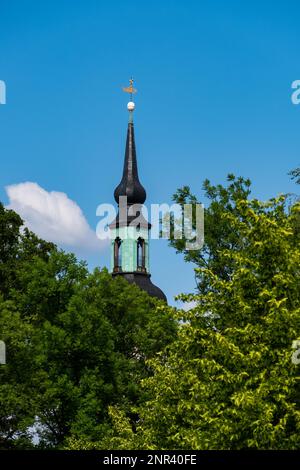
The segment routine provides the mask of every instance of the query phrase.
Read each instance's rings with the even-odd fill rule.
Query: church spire
[[[126,145],[125,152],[124,162],[123,173],[121,181],[117,187],[114,192],[114,198],[118,204],[120,196],[127,196],[127,204],[136,204],[138,203],[143,204],[146,199],[146,192],[144,188],[139,181],[137,163],[135,142],[134,133],[134,126],[132,118],[133,109],[129,110],[130,116],[128,124]]]
[[[149,265],[149,233],[151,226],[143,217],[140,211],[137,224],[131,222],[135,221],[135,215],[129,215],[129,207],[133,205],[141,205],[145,202],[146,196],[146,192],[139,180],[138,174],[134,134],[133,115],[135,105],[132,99],[132,94],[136,92],[133,86],[133,80],[131,79],[129,88],[122,88],[125,92],[130,93],[131,99],[127,106],[129,112],[129,116],[123,173],[121,181],[114,192],[115,201],[119,204],[120,196],[127,197],[126,217],[124,221],[120,214],[121,208],[115,220],[110,224],[111,234],[111,263],[113,276],[122,276],[129,282],[137,285],[151,296],[167,301],[165,294],[156,286],[151,281],[151,277]]]
[[[139,181],[137,163],[135,141],[134,133],[133,114],[135,108],[135,104],[132,100],[132,94],[137,91],[133,86],[133,79],[131,79],[129,87],[123,89],[124,92],[130,93],[131,100],[127,106],[129,113],[129,118],[124,162],[123,173],[121,181],[114,192],[114,198],[118,204],[120,196],[127,196],[127,204],[143,204],[146,199],[146,191]]]

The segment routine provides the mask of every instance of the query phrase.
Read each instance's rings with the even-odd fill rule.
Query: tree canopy
[[[173,308],[151,298],[137,287],[122,279],[113,279],[106,269],[89,272],[86,265],[22,228],[22,221],[15,213],[0,206],[0,232],[3,245],[0,251],[0,338],[7,344],[7,365],[0,367],[0,448],[47,447],[73,449],[300,449],[300,412],[299,361],[295,361],[295,346],[300,340],[300,203],[283,195],[265,202],[250,198],[250,180],[229,175],[226,186],[214,186],[206,180],[203,187],[210,204],[205,210],[205,244],[201,250],[187,251],[184,240],[170,239],[170,245],[195,268],[196,290],[178,297],[192,307],[186,310]],[[181,205],[199,203],[187,186],[176,191],[173,199]]]
[[[135,286],[122,279],[113,279],[106,269],[97,269],[91,274],[84,263],[77,261],[74,255],[58,250],[54,245],[43,241],[27,230],[22,231],[22,221],[13,211],[9,211],[0,206],[1,259],[0,264],[3,281],[0,286],[0,338],[6,343],[7,355],[7,364],[0,367],[0,448],[27,448],[33,445],[32,438],[41,447],[61,447],[68,436],[83,436],[91,441],[105,434],[109,428],[108,407],[113,404],[125,410],[144,399],[140,381],[150,374],[145,362],[175,337],[176,323],[171,316],[171,309],[162,310],[157,315],[156,306],[157,302]],[[128,411],[133,424],[137,417]]]
[[[206,212],[206,245],[203,252],[186,253],[180,241],[170,241],[177,250],[183,252],[187,260],[195,263],[198,282],[197,292],[180,298],[193,303],[193,309],[176,311],[175,316],[180,325],[177,339],[158,355],[146,362],[154,373],[141,382],[148,400],[133,408],[140,418],[137,426],[133,428],[127,415],[119,407],[110,407],[110,415],[115,431],[97,444],[98,448],[127,449],[300,449],[300,411],[299,364],[293,363],[293,342],[300,337],[300,292],[299,288],[300,260],[299,238],[295,230],[295,221],[299,217],[300,203],[287,206],[287,197],[281,196],[264,203],[255,199],[249,199],[249,183],[229,175],[229,187],[213,186],[206,182],[205,187],[211,199],[211,205]],[[176,199],[197,201],[186,187],[176,193]],[[90,448],[96,446],[90,442],[70,440],[69,448]]]

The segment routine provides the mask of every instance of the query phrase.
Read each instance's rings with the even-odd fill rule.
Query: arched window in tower
[[[146,272],[145,259],[145,240],[139,237],[137,241],[137,270],[139,271]]]
[[[114,242],[114,272],[118,272],[122,271],[122,242],[120,238],[118,237],[117,237]]]

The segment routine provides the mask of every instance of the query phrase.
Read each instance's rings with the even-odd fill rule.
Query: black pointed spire
[[[127,196],[127,204],[143,204],[146,199],[146,192],[144,188],[139,181],[137,164],[135,143],[134,132],[134,126],[131,118],[128,124],[126,147],[124,162],[123,174],[122,179],[120,183],[117,187],[114,192],[114,197],[117,203],[119,203],[119,196]],[[132,114],[132,111],[130,111],[130,118]]]
[[[151,225],[143,216],[141,208],[146,199],[146,191],[139,181],[137,163],[134,134],[133,115],[135,105],[132,99],[132,94],[137,91],[133,86],[133,79],[131,79],[129,87],[122,90],[130,94],[131,100],[127,105],[129,112],[129,117],[123,173],[121,181],[114,192],[114,197],[119,206],[119,211],[115,219],[109,226],[112,232],[112,276],[121,276],[126,279],[129,283],[134,283],[151,296],[167,302],[166,296],[159,287],[155,286],[150,279],[151,275],[149,271],[149,233]],[[135,214],[129,214],[129,208],[134,204],[140,206]],[[120,197],[127,197],[127,202],[120,201]],[[128,227],[134,229],[129,232]]]

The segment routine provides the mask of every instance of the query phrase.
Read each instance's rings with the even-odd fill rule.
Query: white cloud
[[[41,238],[55,243],[61,246],[71,248],[80,249],[80,251],[98,251],[103,245],[96,236],[95,232],[90,227],[80,207],[63,192],[52,191],[48,192],[36,183],[30,182],[18,183],[5,187],[9,200],[8,208],[12,209],[22,217],[26,226]]]

